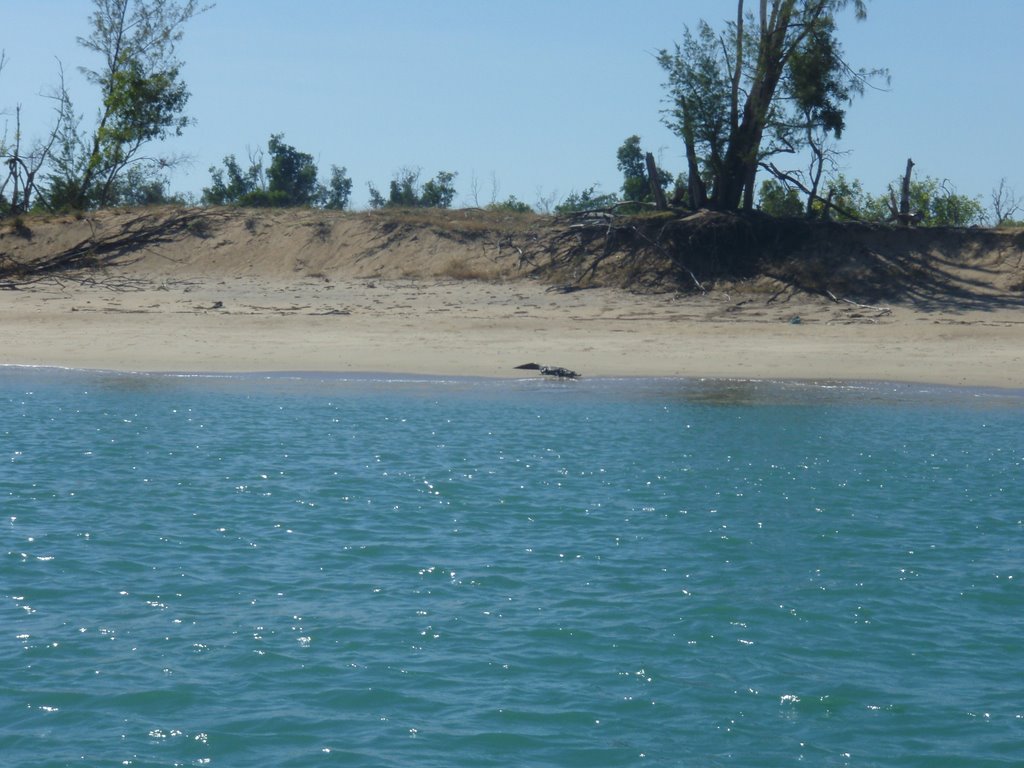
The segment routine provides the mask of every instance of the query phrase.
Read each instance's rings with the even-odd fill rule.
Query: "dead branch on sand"
[[[862,304],[842,297],[837,297],[830,291],[825,288],[824,293],[835,303],[845,303],[859,309],[867,309],[879,312],[881,315],[892,314],[892,308],[866,304]]]

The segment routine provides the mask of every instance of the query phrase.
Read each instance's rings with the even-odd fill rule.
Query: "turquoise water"
[[[6,766],[794,766],[1010,766],[1024,760],[1024,403],[1021,394],[878,385],[846,386],[656,380],[398,381],[317,377],[185,377],[0,369],[0,762]]]

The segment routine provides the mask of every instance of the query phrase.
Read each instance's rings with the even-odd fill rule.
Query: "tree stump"
[[[657,210],[663,211],[668,209],[668,207],[664,192],[661,185],[660,175],[657,168],[653,154],[648,151],[645,158],[651,190],[653,196],[656,204]]]

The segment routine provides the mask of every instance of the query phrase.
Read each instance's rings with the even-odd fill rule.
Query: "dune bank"
[[[86,262],[72,269],[36,273],[9,269],[0,292],[1,364],[61,366],[136,371],[256,372],[261,371],[369,372],[504,377],[523,375],[513,367],[531,361],[571,368],[587,376],[661,376],[886,381],[1015,388],[1024,387],[1024,311],[1019,238],[1007,237],[999,248],[970,248],[933,255],[948,280],[939,288],[933,271],[928,295],[856,297],[829,289],[809,291],[782,276],[765,274],[709,282],[703,291],[640,291],[557,275],[548,280],[536,270],[537,243],[553,236],[536,222],[451,231],[423,222],[394,223],[373,214],[226,211],[140,241],[121,236],[138,224],[140,213],[32,221],[0,233],[0,251],[10,264],[27,265],[84,247]],[[122,239],[114,250],[94,247],[117,236]],[[160,222],[175,213],[145,213]]]

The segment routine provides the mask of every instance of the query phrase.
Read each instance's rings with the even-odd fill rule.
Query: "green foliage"
[[[270,137],[268,148],[271,160],[267,173],[268,181],[268,191],[272,206],[307,206],[312,204],[318,199],[319,193],[317,178],[317,168],[311,155],[297,151],[294,147],[283,143],[283,134],[275,134]]]
[[[353,184],[344,167],[332,166],[328,185],[321,184],[317,178],[317,167],[311,155],[299,151],[283,141],[283,134],[272,134],[268,142],[269,167],[264,169],[262,152],[251,157],[249,168],[243,171],[234,155],[226,156],[223,162],[224,168],[210,167],[212,185],[203,189],[202,203],[208,205],[222,205],[231,204],[249,207],[287,207],[296,206],[319,207],[341,210],[348,206]]]
[[[287,194],[281,190],[259,189],[251,192],[242,197],[237,203],[243,207],[264,208],[294,207]]]
[[[965,227],[982,224],[985,219],[985,211],[979,199],[958,194],[948,181],[941,181],[932,177],[912,179],[909,188],[909,203],[910,213],[916,216],[918,225],[931,226]],[[849,181],[840,175],[832,186],[834,202],[864,221],[877,222],[891,222],[895,220],[894,206],[898,206],[899,196],[897,192],[902,183],[902,179],[896,179],[882,195],[865,194],[859,180]]]
[[[453,183],[457,174],[453,172],[441,171],[433,178],[421,185],[419,179],[421,172],[420,168],[403,168],[396,173],[389,186],[389,196],[385,199],[372,183],[368,184],[371,208],[404,207],[448,208],[452,205],[456,191]]]
[[[48,138],[24,153],[20,149],[20,128],[16,133],[14,155],[5,159],[16,179],[20,210],[30,206],[35,210],[77,210],[136,202],[147,203],[168,200],[164,173],[181,161],[176,157],[159,157],[144,151],[149,145],[173,135],[180,135],[191,121],[183,114],[190,95],[181,77],[181,63],[175,58],[175,45],[182,37],[184,23],[201,11],[197,0],[93,0],[94,11],[89,15],[89,33],[77,42],[100,59],[95,69],[80,67],[88,82],[98,87],[100,104],[94,127],[85,130],[66,89],[62,67],[59,86],[52,92],[57,120]]]
[[[348,208],[353,184],[352,180],[348,177],[346,168],[332,165],[330,179],[324,192],[322,202],[324,208],[334,210],[343,210]]]
[[[775,153],[799,151],[811,142],[815,130],[838,137],[843,129],[846,104],[876,72],[854,71],[845,62],[835,34],[835,16],[850,0],[766,0],[760,4],[759,18],[742,13],[743,3],[739,1],[737,18],[718,33],[702,20],[694,33],[686,28],[682,44],[659,52],[659,62],[669,78],[665,84],[673,105],[664,120],[683,140],[687,156],[688,201],[692,208],[707,207],[729,210],[753,206],[754,184],[759,164]],[[852,0],[860,18],[865,14],[863,0]]]
[[[388,202],[372,184],[373,183],[368,183],[369,193],[369,206],[373,209],[380,209],[388,206]]]
[[[563,202],[555,206],[554,210],[556,214],[564,214],[606,208],[619,202],[617,196],[613,194],[598,194],[596,185],[592,185],[580,192],[572,191]]]
[[[731,88],[728,76],[728,63],[723,57],[718,37],[707,22],[700,20],[696,36],[686,27],[682,46],[676,44],[674,53],[662,49],[658,61],[669,76],[666,85],[674,105],[666,114],[664,120],[683,140],[688,162],[688,202],[693,209],[707,205],[707,188],[724,172],[724,152],[728,145],[731,107]]]
[[[623,201],[649,202],[653,201],[645,155],[640,145],[640,137],[635,134],[626,139],[617,151],[617,161],[618,169],[623,173],[622,196]],[[665,189],[674,182],[672,174],[662,169],[658,169],[660,186]]]
[[[528,213],[533,211],[533,208],[528,204],[517,199],[514,195],[510,195],[506,200],[498,202],[492,202],[486,206],[486,210],[516,213]]]
[[[185,204],[185,200],[180,196],[170,195],[168,191],[168,183],[166,179],[158,176],[151,175],[144,166],[132,166],[117,178],[111,189],[108,204],[116,206],[141,206],[167,204]]]
[[[456,174],[452,172],[440,171],[435,177],[424,184],[420,197],[420,203],[421,207],[444,208],[450,208],[454,199],[455,193],[453,182]]]
[[[179,70],[176,66],[162,72],[146,73],[139,61],[129,61],[111,75],[110,89],[105,96],[104,103],[109,119],[98,129],[100,149],[105,163],[113,164],[122,162],[131,149],[153,139],[163,139],[170,133],[180,135],[190,120],[181,113],[189,97],[185,84],[178,80]]]
[[[984,221],[984,209],[979,199],[958,194],[953,186],[947,181],[940,181],[931,177],[926,177],[921,180],[912,180],[910,186],[911,211],[922,214],[922,224],[930,226],[964,227],[980,224]]]
[[[70,96],[62,85],[55,95],[57,103],[57,123],[52,134],[53,144],[43,182],[39,186],[34,204],[34,209],[55,212],[73,210],[83,198],[87,201],[85,207],[93,207],[94,201],[87,191],[83,194],[81,183],[89,158],[85,135],[80,129],[82,118],[76,111]]]
[[[774,178],[770,178],[761,183],[759,207],[762,212],[775,217],[790,217],[803,216],[805,212],[805,206],[797,189],[787,185]]]
[[[90,18],[91,33],[78,41],[83,47],[100,55],[104,64],[97,70],[83,69],[86,78],[101,89],[101,106],[97,126],[90,136],[64,137],[65,162],[60,163],[49,194],[51,204],[65,202],[78,209],[109,204],[118,197],[119,177],[133,164],[147,164],[163,169],[175,161],[147,159],[140,154],[143,147],[153,141],[180,134],[190,121],[182,114],[190,94],[180,78],[180,64],[175,57],[175,45],[182,37],[182,27],[191,17],[203,10],[196,0],[94,0],[95,9]]]
[[[979,198],[958,194],[950,183],[930,177],[911,180],[909,191],[910,212],[916,216],[917,223],[924,226],[964,227],[982,224],[985,220],[985,211]],[[826,195],[836,207],[828,212],[829,217],[841,220],[851,217],[864,221],[881,223],[895,221],[894,206],[898,206],[898,195],[895,190],[901,186],[902,180],[895,180],[883,194],[873,195],[865,193],[860,180],[850,180],[840,173],[829,185]],[[760,210],[775,216],[795,216],[803,213],[803,204],[796,190],[775,179],[769,179],[762,183],[760,190]],[[823,213],[824,204],[818,200],[815,205],[817,213]]]
[[[419,203],[419,196],[418,181],[420,173],[419,169],[406,169],[399,171],[390,183],[390,192],[387,204],[391,206],[404,207],[416,207]]]
[[[244,199],[263,188],[265,185],[261,159],[255,159],[247,170],[243,171],[234,155],[229,155],[223,159],[224,169],[210,168],[212,183],[210,187],[204,187],[201,200],[204,204],[211,205],[242,204]]]
[[[41,189],[35,200],[33,208],[40,211],[63,212],[74,210],[76,205],[81,198],[79,185],[74,177],[64,177],[56,175],[50,175],[45,187]]]
[[[831,201],[840,209],[861,220],[872,220],[877,217],[870,209],[870,196],[864,192],[861,182],[856,179],[850,180],[840,173],[829,183],[828,192],[831,196]],[[842,220],[848,218],[834,209],[826,214],[831,218]]]
[[[985,212],[980,199],[959,194],[948,181],[941,181],[932,177],[911,180],[909,190],[910,213],[917,215],[919,224],[925,226],[965,227],[982,224],[985,220]],[[865,193],[859,180],[850,180],[841,174],[830,185],[831,199],[838,207],[864,221],[881,223],[895,221],[893,206],[898,204],[901,179],[894,180],[883,194],[875,195]],[[840,220],[845,217],[834,211],[830,215]]]
[[[681,173],[676,176],[672,182],[672,191],[670,197],[671,205],[687,205],[689,201],[688,189],[689,191],[689,180],[687,174]]]
[[[835,22],[832,16],[824,15],[818,22],[809,26],[803,43],[796,48],[791,56],[784,85],[787,95],[793,100],[797,113],[803,117],[806,125],[821,127],[824,132],[833,134],[837,139],[841,137],[845,124],[845,105],[851,101],[854,94],[863,92],[863,80],[850,77],[843,59],[841,46],[835,36]]]
[[[870,222],[883,223],[893,220],[894,216],[890,208],[890,199],[888,193],[878,195],[866,194],[863,200],[863,205],[859,212],[860,217],[864,220]]]
[[[626,139],[617,151],[617,162],[618,168],[623,174],[622,196],[624,200],[640,201],[650,194],[647,171],[643,153],[640,146],[640,137],[635,134]]]

